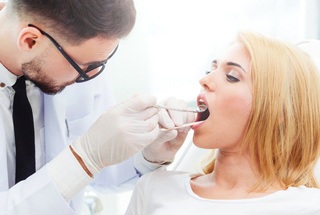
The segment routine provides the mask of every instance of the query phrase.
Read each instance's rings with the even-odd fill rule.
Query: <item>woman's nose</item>
[[[215,86],[214,81],[213,75],[214,74],[210,73],[208,74],[199,80],[199,82],[202,87],[205,91],[209,91],[210,90],[212,91],[214,88],[214,84]]]
[[[199,82],[203,89],[204,90],[206,91],[208,87],[206,83],[206,78],[205,80],[206,76],[202,78],[199,80]]]

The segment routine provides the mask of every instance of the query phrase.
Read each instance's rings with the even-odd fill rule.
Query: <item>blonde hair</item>
[[[245,46],[249,53],[251,58],[251,67],[253,91],[252,111],[247,124],[242,145],[243,149],[248,149],[257,166],[257,173],[260,180],[252,189],[262,191],[273,185],[275,181],[284,187],[304,185],[308,187],[320,187],[314,175],[314,169],[320,154],[320,81],[319,72],[308,55],[296,46],[268,38],[261,35],[248,32],[242,32],[238,34],[238,40]],[[204,168],[204,173],[211,173],[214,169],[214,160]]]

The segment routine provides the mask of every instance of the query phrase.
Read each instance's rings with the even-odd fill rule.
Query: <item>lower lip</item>
[[[200,122],[192,126],[191,125],[191,129],[195,130],[199,128],[202,124],[204,124],[205,121],[200,121]]]

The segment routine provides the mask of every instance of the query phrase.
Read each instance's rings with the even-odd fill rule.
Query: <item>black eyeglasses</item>
[[[37,29],[51,41],[57,48],[60,52],[65,58],[79,74],[79,76],[76,80],[77,83],[84,82],[92,79],[96,77],[103,71],[108,60],[114,55],[118,48],[118,45],[112,53],[108,58],[107,60],[94,64],[89,65],[85,71],[84,71],[79,67],[77,63],[75,63],[72,59],[63,49],[56,41],[56,40],[52,38],[49,34],[40,29],[32,24],[28,24],[29,27],[33,27]]]

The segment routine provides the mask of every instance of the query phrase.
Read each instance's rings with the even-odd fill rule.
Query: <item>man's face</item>
[[[79,74],[51,42],[51,41],[44,36],[44,39],[48,39],[48,47],[41,54],[30,61],[22,64],[21,69],[24,75],[45,93],[50,94],[55,94],[60,92],[67,86],[74,83],[79,76]],[[117,46],[118,40],[103,39],[99,37],[96,37],[88,40],[76,46],[69,46],[66,44],[60,44],[64,50],[84,72],[90,64],[105,61]]]

